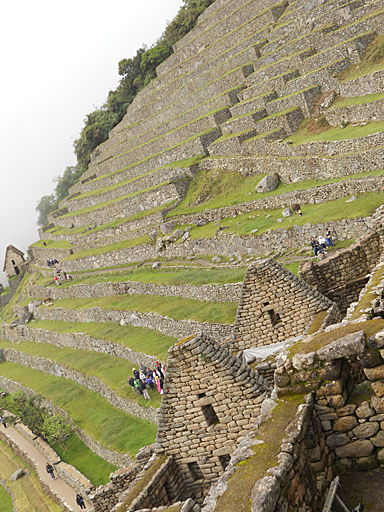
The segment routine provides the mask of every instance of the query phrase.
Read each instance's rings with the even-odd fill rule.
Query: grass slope
[[[190,319],[202,322],[229,324],[234,323],[237,310],[237,303],[229,303],[201,302],[196,300],[177,297],[171,297],[144,295],[133,295],[131,296],[120,296],[97,298],[67,299],[55,300],[55,306],[70,309],[79,310],[91,307],[99,307],[108,310],[132,310],[142,312],[155,312],[161,315],[170,317],[177,320],[186,319]]]
[[[150,402],[139,396],[134,394],[127,382],[128,377],[132,375],[132,368],[137,365],[125,359],[121,359],[103,354],[95,352],[64,347],[60,348],[55,345],[44,343],[36,343],[31,341],[27,341],[16,344],[0,339],[0,347],[13,349],[29,355],[46,358],[57,362],[82,373],[86,375],[98,377],[106,385],[121,397],[133,399],[143,406],[159,407],[160,403],[160,395],[156,392],[151,392],[151,396],[152,400]]]
[[[90,322],[86,323],[43,320],[34,320],[28,324],[32,327],[39,328],[54,332],[63,333],[83,333],[98,339],[115,342],[133,350],[155,356],[161,360],[166,361],[168,349],[176,342],[175,338],[170,337],[151,329],[136,327],[129,325],[121,326],[120,324],[107,322],[105,323],[94,323]]]
[[[109,463],[90,450],[75,434],[71,434],[66,442],[69,450],[63,450],[59,445],[53,444],[52,446],[63,461],[74,466],[77,469],[92,482],[95,487],[109,483],[109,477],[110,473],[115,471],[117,467]]]
[[[154,442],[156,431],[156,426],[146,421],[136,418],[116,409],[96,393],[90,391],[71,381],[42,373],[23,366],[8,362],[2,362],[0,366],[0,375],[17,382],[32,389],[46,398],[52,400],[53,404],[67,411],[83,430],[106,447],[115,450],[120,453],[127,453],[133,458],[141,447]]]

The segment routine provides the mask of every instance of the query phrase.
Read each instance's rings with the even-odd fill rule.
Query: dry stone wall
[[[76,434],[84,443],[88,448],[98,455],[112,464],[120,468],[125,467],[132,462],[131,458],[126,454],[122,454],[103,446],[81,429],[77,429]],[[24,386],[19,383],[6,378],[0,375],[0,388],[9,393],[15,393],[19,391],[23,391],[29,396],[33,396],[37,393],[30,388]],[[56,406],[49,400],[45,399],[44,402],[44,406],[53,414],[59,414],[66,415],[65,411]]]
[[[278,368],[275,373],[275,381],[278,395],[285,395],[310,389],[314,390],[316,402],[315,409],[326,438],[326,445],[345,466],[349,467],[353,466],[359,469],[373,469],[384,462],[384,413],[383,360],[384,332],[379,332],[367,339],[363,330],[342,337],[324,346],[315,352],[298,354]],[[357,403],[348,401],[356,384],[366,381],[374,391],[370,397]]]
[[[158,411],[150,407],[146,408],[140,406],[136,401],[121,397],[116,392],[111,389],[99,378],[76,370],[75,369],[46,358],[26,354],[15,349],[3,349],[3,360],[37,370],[44,373],[71,380],[106,399],[112,406],[125,412],[133,416],[149,421],[156,424],[158,420]]]
[[[321,261],[316,263],[312,261],[304,263],[300,271],[300,276],[315,289],[322,293],[338,304],[341,312],[344,313],[352,302],[357,300],[360,292],[368,280],[367,275],[374,269],[380,258],[382,251],[382,241],[379,232],[383,229],[378,226],[379,231],[375,231],[354,243],[351,247],[341,250]]]
[[[71,310],[63,308],[49,307],[42,306],[35,309],[34,314],[35,318],[43,320],[56,320],[70,322],[118,322],[123,325],[129,324],[138,327],[143,327],[156,330],[174,338],[181,338],[204,331],[217,340],[221,339],[224,340],[231,336],[233,331],[233,326],[228,324],[219,324],[203,322],[199,322],[191,320],[176,320],[153,313],[143,313],[135,311],[129,311],[105,310],[99,307],[91,308],[86,308],[79,310]],[[17,305],[14,312],[19,313]]]
[[[201,500],[208,486],[215,482],[223,472],[238,442],[252,427],[253,422],[260,412],[260,406],[269,388],[269,384],[250,368],[243,364],[224,347],[211,341],[205,334],[180,340],[169,352],[165,382],[165,391],[160,410],[160,416],[157,439],[158,451],[174,457],[189,492],[194,491],[197,501]]]
[[[102,353],[115,357],[128,360],[138,367],[142,364],[149,367],[153,367],[158,358],[154,356],[135,351],[121,344],[112,342],[108,340],[94,338],[84,333],[61,333],[28,326],[19,326],[10,330],[9,325],[3,324],[1,334],[8,341],[16,343],[27,341],[33,341],[37,343],[48,343],[53,344],[59,347],[66,347],[95,352]]]
[[[374,227],[371,217],[364,218],[345,219],[338,221],[331,221],[326,224],[321,223],[315,224],[306,224],[302,226],[295,225],[289,228],[269,230],[259,235],[241,235],[226,233],[222,231],[210,239],[188,239],[185,243],[170,244],[160,255],[171,258],[184,258],[188,256],[204,256],[217,254],[222,256],[268,254],[279,250],[283,247],[287,249],[300,247],[312,237],[316,237],[325,232],[326,226],[330,229],[334,237],[338,240],[356,239],[363,236]],[[143,261],[157,258],[159,254],[150,245],[138,245],[138,246],[102,254],[64,261],[62,265],[63,269],[69,273],[92,268],[98,268]],[[233,215],[237,214],[236,206],[233,206]],[[205,218],[203,213],[200,218]]]
[[[198,286],[186,284],[176,285],[168,285],[145,283],[138,281],[128,281],[124,282],[117,282],[97,283],[92,285],[82,284],[74,285],[64,288],[56,287],[34,286],[28,288],[28,295],[32,298],[40,298],[48,296],[55,300],[69,298],[104,297],[130,294],[176,296],[202,301],[215,302],[238,302],[240,295],[241,287],[241,283],[230,283],[223,285],[202,285]]]
[[[331,301],[313,289],[304,281],[273,260],[265,260],[260,263],[249,267],[244,278],[242,296],[240,301],[235,324],[233,346],[235,350],[240,350],[267,345],[287,340],[303,333],[309,322],[318,312],[328,310],[332,305]]]

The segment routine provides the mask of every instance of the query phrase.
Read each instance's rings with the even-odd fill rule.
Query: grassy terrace
[[[0,504],[1,512],[11,512],[15,510],[19,512],[64,512],[64,508],[53,500],[43,489],[41,485],[35,470],[22,459],[16,455],[10,447],[5,443],[0,440],[0,478],[11,492],[13,496],[15,508],[13,508],[11,496],[6,491],[0,484]],[[16,481],[10,479],[13,473],[21,468],[25,469],[24,476]]]
[[[329,125],[321,118],[317,120],[305,119],[297,131],[285,140],[294,145],[298,145],[314,141],[324,141],[343,140],[359,138],[384,131],[384,121],[374,121],[366,123],[364,126],[360,125],[356,126],[349,124],[343,128],[339,126],[334,127]]]
[[[52,446],[64,462],[72,465],[91,481],[95,487],[109,483],[109,477],[110,473],[115,471],[117,467],[109,463],[90,450],[73,432],[66,441],[69,450],[63,450],[59,445],[53,444]]]
[[[228,217],[217,223],[212,222],[200,227],[192,226],[190,233],[190,239],[212,238],[215,234],[219,226],[226,226],[225,233],[237,233],[241,235],[247,235],[251,234],[252,230],[257,229],[256,236],[270,229],[289,228],[298,225],[302,226],[307,223],[316,224],[320,222],[325,223],[329,221],[368,216],[378,207],[384,202],[384,196],[383,192],[371,192],[357,195],[357,199],[349,204],[345,202],[349,196],[325,203],[315,205],[311,204],[304,204],[301,209],[303,213],[302,218],[297,216],[285,218],[283,222],[278,222],[278,218],[282,218],[281,212],[282,208],[274,210],[255,210],[251,212],[237,216],[236,218]]]
[[[129,239],[125,240],[108,245],[88,249],[71,254],[66,257],[65,261],[77,259],[84,257],[97,255],[98,254],[104,254],[109,252],[123,249],[136,246],[142,244],[149,243],[148,235],[143,235],[137,238]]]
[[[29,323],[30,327],[43,329],[54,332],[63,333],[83,333],[95,338],[117,343],[138,352],[142,352],[157,357],[163,361],[166,361],[168,349],[175,343],[175,339],[160,333],[154,330],[128,325],[124,326],[114,323],[95,323],[89,322],[85,323],[42,320],[34,320]]]
[[[349,106],[360,105],[368,103],[377,101],[384,98],[384,93],[377,93],[375,94],[369,94],[361,96],[354,97],[340,98],[334,102],[330,109],[336,108],[340,108]]]
[[[256,175],[244,177],[241,173],[214,169],[216,170],[202,170],[198,172],[189,187],[186,195],[179,205],[169,213],[169,217],[203,211],[207,209],[213,209],[248,202],[259,199],[276,196],[288,192],[308,189],[333,183],[337,183],[355,178],[361,178],[369,176],[379,176],[384,173],[383,169],[325,180],[312,179],[294,183],[285,184],[280,182],[278,187],[274,191],[266,193],[260,193],[256,192],[256,187],[259,182],[265,175]]]
[[[0,366],[0,375],[6,378],[18,382],[22,385],[32,389],[47,399],[51,400],[53,404],[69,412],[70,416],[77,421],[79,427],[103,445],[120,453],[128,453],[132,458],[141,447],[154,442],[156,431],[156,426],[146,421],[136,418],[116,409],[98,394],[90,391],[71,381],[53,376],[16,364],[4,361]]]
[[[137,365],[125,359],[121,359],[96,352],[65,347],[57,347],[56,345],[44,343],[36,343],[32,341],[27,341],[15,344],[4,340],[0,340],[0,348],[12,349],[25,354],[49,359],[87,375],[98,377],[106,385],[120,396],[124,398],[129,398],[138,402],[141,406],[146,407],[150,406],[157,408],[160,404],[160,394],[151,392],[152,397],[151,403],[142,397],[133,393],[127,382],[128,377],[132,375],[132,368]]]
[[[133,295],[131,296],[120,296],[100,298],[65,299],[55,300],[55,307],[62,307],[68,309],[79,310],[92,307],[98,307],[108,310],[132,310],[142,312],[155,312],[161,315],[170,317],[177,320],[186,319],[190,319],[202,322],[229,324],[234,323],[237,309],[237,303],[216,303],[214,302],[206,303],[191,299],[187,299],[179,297],[171,297],[144,295]]]
[[[130,271],[122,271],[116,274],[102,274],[73,279],[75,280],[63,283],[61,288],[83,284],[91,284],[107,282],[118,282],[135,281],[139,282],[169,285],[176,285],[189,284],[196,285],[217,284],[234,283],[242,281],[244,277],[245,269],[240,268],[232,269],[176,269],[166,271],[149,268],[141,268]],[[44,284],[53,283],[52,278],[40,279],[37,284]]]

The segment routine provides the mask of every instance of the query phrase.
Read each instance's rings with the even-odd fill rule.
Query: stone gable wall
[[[182,340],[169,351],[163,398],[161,405],[157,440],[159,451],[174,457],[179,466],[183,478],[188,488],[196,490],[197,499],[201,498],[205,488],[218,479],[238,442],[252,427],[253,422],[260,412],[260,406],[269,388],[269,384],[250,368],[243,364],[225,348],[211,341],[204,333],[191,339]],[[197,481],[204,478],[204,485]]]
[[[259,264],[249,267],[244,278],[242,294],[240,301],[235,325],[233,346],[237,351],[253,347],[262,346],[283,341],[303,333],[309,322],[318,312],[329,309],[332,304],[330,300],[314,290],[304,281],[273,260],[265,260]]]

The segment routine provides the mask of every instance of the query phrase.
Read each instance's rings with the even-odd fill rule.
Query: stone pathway
[[[16,429],[11,426],[7,426],[7,428],[0,426],[2,433],[4,434],[21,448],[35,463],[38,476],[40,480],[47,484],[50,489],[60,497],[63,503],[65,503],[70,512],[80,510],[80,508],[76,503],[76,491],[65,482],[57,477],[55,481],[49,476],[45,469],[47,460],[30,441],[23,437]],[[88,512],[93,510],[88,502],[86,502]]]

